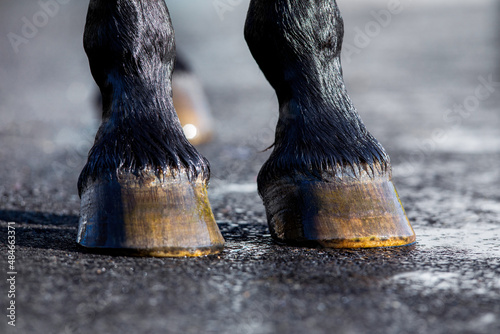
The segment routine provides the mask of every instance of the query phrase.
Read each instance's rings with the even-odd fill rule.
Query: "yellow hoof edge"
[[[405,237],[402,236],[398,237],[392,237],[388,238],[375,236],[350,239],[326,240],[318,240],[318,245],[327,248],[371,248],[394,247],[408,246],[416,243],[416,238],[414,234],[413,236]]]
[[[212,247],[188,248],[162,248],[140,249],[119,248],[97,247],[88,247],[80,243],[78,244],[90,252],[103,253],[111,255],[121,256],[144,257],[199,257],[217,254],[223,251],[224,247],[224,244],[213,245]]]
[[[95,181],[86,187],[82,194],[80,218],[77,241],[82,246],[96,251],[117,254],[141,256],[168,257],[201,256],[218,253],[223,249],[224,240],[215,221],[207,196],[206,184],[200,180],[190,181],[183,175],[171,176],[160,178],[151,172],[138,175],[123,172],[115,178]]]
[[[266,188],[263,197],[266,208],[270,230],[275,240],[286,243],[304,245],[316,245],[332,248],[366,248],[403,246],[415,243],[416,237],[412,227],[408,220],[395,188],[391,180],[377,177],[368,181],[341,183],[302,180],[298,182],[283,181]]]

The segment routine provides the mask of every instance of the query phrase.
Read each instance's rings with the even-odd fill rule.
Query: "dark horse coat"
[[[383,148],[366,129],[350,100],[343,82],[340,56],[343,34],[343,22],[335,0],[251,0],[244,34],[252,54],[269,82],[276,92],[279,103],[279,117],[272,154],[259,173],[258,188],[265,205],[271,234],[278,241],[305,245],[318,244],[328,247],[368,247],[405,245],[414,242],[415,236],[402,208],[391,180],[391,169],[389,159]],[[90,0],[84,42],[93,76],[100,88],[103,100],[103,121],[79,180],[82,209],[78,240],[83,246],[131,251],[146,255],[166,256],[207,254],[220,251],[223,241],[214,220],[205,192],[210,174],[209,164],[185,138],[173,106],[171,80],[175,57],[174,35],[167,8],[163,0]]]

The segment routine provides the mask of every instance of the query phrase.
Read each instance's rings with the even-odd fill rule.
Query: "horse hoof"
[[[408,245],[414,243],[416,239],[415,234],[407,218],[395,188],[389,177],[378,176],[371,178],[367,176],[357,180],[351,179],[347,181],[340,179],[328,182],[298,176],[284,178],[269,185],[260,192],[265,205],[270,229],[274,239],[280,242],[299,245],[318,245],[331,248],[358,248],[387,247]]]
[[[214,131],[213,126],[214,122],[204,93],[201,84],[198,80],[192,73],[185,71],[178,71],[174,73],[172,82],[173,86],[173,101],[175,109],[182,125],[185,136],[193,145],[197,145],[206,143],[212,140]]]
[[[141,172],[136,175],[129,172],[119,172],[117,175],[106,179],[102,178],[89,183],[83,190],[81,198],[81,211],[77,241],[81,246],[114,253],[129,255],[164,257],[202,256],[220,252],[223,248],[224,240],[215,221],[207,196],[206,183],[201,179],[189,181],[185,173],[178,173],[174,176],[169,173],[158,176],[153,172]]]

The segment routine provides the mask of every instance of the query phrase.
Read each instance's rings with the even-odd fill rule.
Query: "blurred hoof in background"
[[[195,145],[203,144],[212,140],[214,133],[214,122],[207,99],[202,86],[198,79],[189,68],[183,58],[178,56],[172,80],[173,98],[174,105],[185,135],[190,142]]]

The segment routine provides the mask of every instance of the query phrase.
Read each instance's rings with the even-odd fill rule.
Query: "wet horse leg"
[[[319,244],[329,247],[368,247],[405,245],[415,242],[415,237],[391,180],[391,168],[388,156],[376,139],[366,130],[347,93],[343,82],[340,57],[343,34],[343,22],[335,0],[252,0],[250,6],[245,27],[245,36],[251,52],[268,80],[276,92],[280,106],[273,153],[260,171],[258,179],[259,192],[265,204],[270,230],[275,239],[283,242],[303,244]]]
[[[165,1],[119,0],[90,0],[84,37],[84,45],[88,56],[92,74],[100,89],[103,100],[103,120],[79,180],[79,190],[81,197],[81,212],[78,235],[78,242],[85,247],[105,249],[141,255],[160,256],[193,256],[215,253],[221,250],[224,241],[215,222],[208,200],[206,189],[210,171],[208,163],[185,138],[172,101],[171,79],[175,55],[174,34]]]

